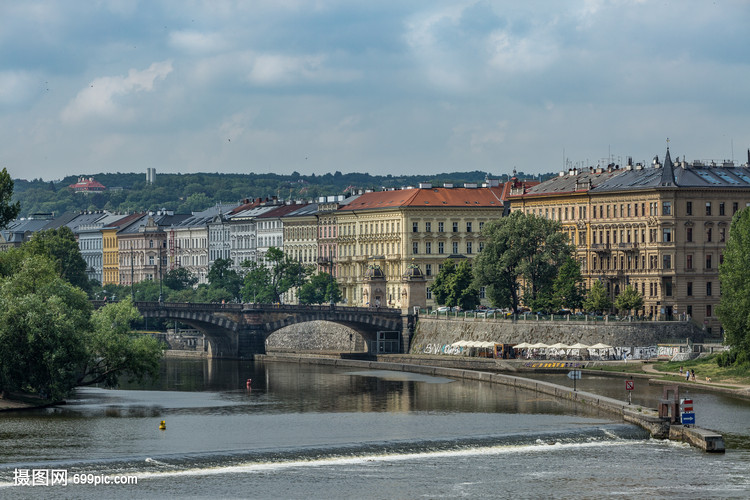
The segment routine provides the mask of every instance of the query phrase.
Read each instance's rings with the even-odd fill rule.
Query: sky
[[[750,133],[750,2],[745,0],[552,0],[548,1],[340,0],[222,0],[66,1],[0,0],[0,164],[13,178],[56,180],[68,175],[90,175],[102,172],[145,172],[151,166],[159,173],[349,173],[433,175],[448,172],[481,170],[495,176],[517,170],[533,174],[614,162],[649,162],[669,147],[673,158],[747,161]]]

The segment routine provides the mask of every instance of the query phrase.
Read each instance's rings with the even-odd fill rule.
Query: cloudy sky
[[[668,139],[672,154],[694,159],[733,159],[744,163],[750,143],[750,2],[744,0],[576,1],[335,0],[161,1],[61,1],[0,1],[0,164],[15,178],[53,180],[64,176],[105,172],[195,172],[324,173],[329,171],[422,174],[474,170],[508,174],[515,167],[527,173],[558,171],[565,166],[624,161],[628,155],[641,162],[664,154]]]

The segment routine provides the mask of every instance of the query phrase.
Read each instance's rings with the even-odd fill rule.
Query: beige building
[[[576,254],[589,287],[597,280],[603,282],[613,299],[629,284],[644,296],[643,315],[660,319],[689,318],[705,328],[709,334],[718,337],[723,332],[715,310],[720,298],[718,270],[733,214],[750,204],[750,169],[748,165],[736,166],[732,163],[673,162],[668,149],[663,164],[656,157],[651,165],[629,164],[621,168],[613,165],[605,169],[572,170],[537,186],[511,193],[512,209],[560,221],[577,249]]]
[[[460,188],[449,185],[438,187],[425,183],[416,188],[364,193],[335,212],[335,243],[334,273],[341,287],[344,300],[348,305],[373,306],[369,301],[369,295],[363,293],[363,284],[369,265],[378,265],[385,278],[385,289],[381,305],[385,307],[403,307],[408,301],[404,284],[409,264],[415,264],[427,280],[426,306],[435,306],[429,288],[445,259],[473,258],[484,248],[481,231],[485,223],[502,217],[504,208],[502,197],[503,189],[496,181],[481,187],[474,184],[468,184]]]

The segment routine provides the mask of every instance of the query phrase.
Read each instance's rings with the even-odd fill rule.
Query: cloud
[[[190,54],[202,54],[215,53],[227,49],[229,45],[227,41],[219,34],[213,33],[203,33],[195,31],[177,31],[170,33],[168,42],[171,47]]]
[[[31,100],[35,94],[45,90],[44,86],[44,82],[37,82],[28,72],[22,71],[6,71],[0,73],[0,107],[11,107],[22,106]]]
[[[128,119],[132,117],[132,110],[124,109],[116,103],[116,98],[143,91],[149,92],[153,90],[156,81],[165,79],[173,69],[171,60],[151,64],[148,69],[141,71],[131,69],[127,76],[101,77],[92,81],[88,88],[81,90],[74,99],[63,109],[61,117],[64,122],[73,123],[81,121],[91,117],[100,117],[112,119]]]

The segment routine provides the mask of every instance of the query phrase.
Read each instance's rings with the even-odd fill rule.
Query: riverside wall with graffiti
[[[704,332],[691,322],[629,322],[592,323],[557,321],[493,321],[435,318],[420,318],[411,342],[410,354],[461,355],[464,348],[451,345],[457,342],[464,341],[492,342],[501,344],[538,343],[552,344],[560,342],[569,345],[579,343],[590,345],[601,343],[633,352],[677,340],[695,342],[703,342]]]

